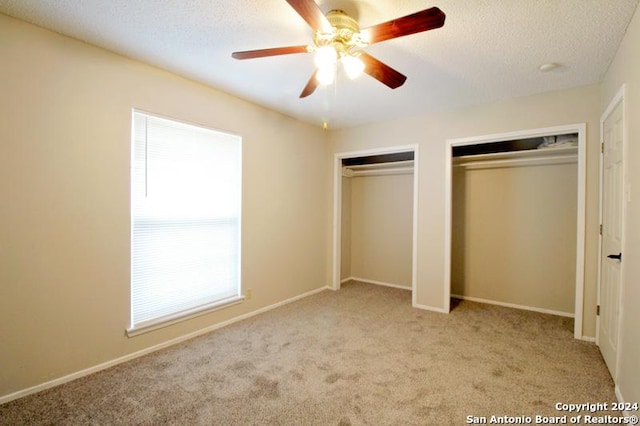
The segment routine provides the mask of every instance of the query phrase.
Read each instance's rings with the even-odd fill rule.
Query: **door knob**
[[[612,259],[616,259],[620,261],[621,261],[622,257],[622,253],[620,253],[616,255],[614,254],[609,255],[606,257]]]

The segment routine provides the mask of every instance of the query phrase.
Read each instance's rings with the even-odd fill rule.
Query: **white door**
[[[602,236],[601,271],[599,297],[598,345],[612,377],[615,378],[618,338],[618,325],[620,298],[621,268],[621,262],[625,260],[622,255],[623,199],[623,125],[622,102],[618,104],[606,118],[603,124],[603,150],[602,225]]]

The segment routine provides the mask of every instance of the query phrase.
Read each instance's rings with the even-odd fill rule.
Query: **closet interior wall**
[[[412,285],[413,191],[413,166],[406,165],[394,171],[388,165],[379,165],[380,169],[370,168],[363,172],[348,170],[342,178],[341,269],[341,281],[355,280],[410,289]]]
[[[521,155],[516,153],[484,155],[482,160],[457,165],[454,158],[453,177],[451,291],[452,297],[514,305],[525,308],[570,316],[574,314],[576,275],[577,160],[577,148],[555,148],[555,152],[530,152]],[[564,154],[559,161],[556,153]]]

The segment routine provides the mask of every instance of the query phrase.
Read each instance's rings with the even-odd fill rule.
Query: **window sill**
[[[126,330],[126,336],[130,338],[159,329],[203,315],[232,306],[242,303],[246,297],[243,296],[234,296],[223,300],[167,316],[156,319],[143,322]]]

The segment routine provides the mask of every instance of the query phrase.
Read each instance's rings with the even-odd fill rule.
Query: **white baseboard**
[[[580,340],[592,343],[595,343],[596,341],[595,337],[587,336],[582,336],[581,335]]]
[[[414,303],[413,302],[412,307],[419,309],[445,314],[449,314],[449,311],[445,309],[441,308],[433,307],[431,306]]]
[[[406,290],[411,290],[413,289],[409,286],[396,284],[373,280],[357,277],[351,277],[342,281],[342,283],[350,280],[371,284],[388,287],[401,289]]]
[[[621,394],[620,390],[618,385],[616,384],[614,389],[617,400],[617,402],[622,403],[626,402],[625,401]],[[629,415],[626,412],[625,411],[625,416]]]
[[[625,400],[621,393],[619,386],[616,383],[615,388],[615,393],[617,400],[619,403],[624,405],[627,401],[625,401]],[[625,418],[631,417],[632,413],[628,410],[625,410],[622,412]],[[637,415],[635,412],[632,414]]]
[[[574,318],[574,314],[565,312],[546,309],[528,306],[509,303],[496,301],[485,299],[467,296],[457,295],[452,294],[451,297],[453,298],[472,301],[475,302],[495,305],[512,308],[531,311],[548,314],[572,318]]]
[[[0,397],[0,404],[4,404],[13,400],[27,396],[77,379],[154,352],[183,342],[196,337],[222,328],[238,322],[266,312],[326,290],[331,288],[325,286],[259,309],[207,327],[162,343],[132,353],[61,377],[6,395]]]

